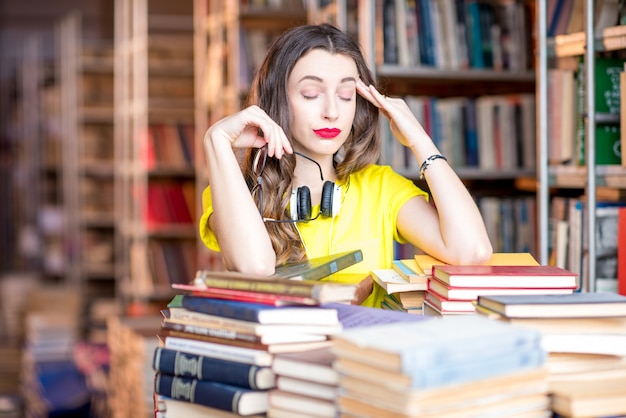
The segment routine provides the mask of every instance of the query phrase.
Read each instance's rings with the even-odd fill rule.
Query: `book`
[[[191,324],[183,321],[163,319],[161,328],[166,329],[219,338],[219,341],[232,340],[235,345],[240,341],[267,345],[285,343],[295,343],[317,341],[323,341],[327,339],[327,336],[323,334],[310,334],[298,332],[294,325],[294,332],[274,333],[268,333],[260,335],[224,328],[216,328],[204,325]]]
[[[296,296],[272,293],[265,293],[252,291],[233,289],[216,288],[205,286],[200,286],[192,284],[183,284],[173,283],[172,288],[179,290],[186,291],[194,295],[222,299],[259,303],[276,306],[282,306],[298,304],[301,305],[318,305],[319,303],[316,299],[304,296]]]
[[[329,325],[338,323],[337,311],[331,308],[304,306],[272,306],[260,304],[209,298],[191,295],[176,295],[167,307],[183,307],[189,310],[204,313],[263,324],[306,324]]]
[[[234,418],[242,416],[231,412],[193,403],[186,401],[173,399],[162,395],[155,395],[155,417],[162,418],[177,418],[181,417],[190,418],[204,418],[208,417],[217,418]],[[256,414],[247,416],[251,418],[258,418],[265,417],[265,414]]]
[[[155,374],[154,389],[155,393],[175,399],[182,400],[207,406],[241,415],[261,414],[267,411],[268,401],[268,391],[253,390],[218,382],[206,381],[185,377],[169,375],[158,372]]]
[[[209,289],[217,288],[224,289],[244,290],[250,292],[254,292],[287,295],[294,297],[302,297],[314,299],[318,303],[323,303],[339,301],[353,301],[356,291],[357,285],[326,281],[298,280],[290,280],[280,277],[254,275],[229,271],[215,271],[199,270],[196,275],[193,284],[199,288],[195,291],[201,292],[203,287]]]
[[[430,278],[428,285],[428,292],[434,292],[449,300],[476,300],[479,295],[504,295],[513,294],[517,295],[554,294],[570,294],[575,290],[571,288],[495,288],[453,287],[434,278]]]
[[[437,307],[426,300],[423,303],[423,317],[444,319],[456,315],[465,315],[469,313],[460,311],[442,311]]]
[[[312,397],[275,389],[269,392],[269,402],[268,415],[273,417],[272,408],[299,413],[301,416],[310,414],[315,417],[322,417],[333,418],[337,416],[338,411],[334,401]]]
[[[481,265],[539,265],[539,262],[530,253],[520,252],[518,253],[493,253],[489,260]],[[414,257],[419,266],[425,274],[432,275],[432,267],[435,265],[443,265],[447,264],[436,258],[429,255],[421,254],[416,254]]]
[[[339,378],[337,371],[334,369],[333,364],[336,358],[332,352],[330,346],[312,350],[290,353],[286,353],[276,354],[271,367],[274,374],[329,385],[337,385]]]
[[[581,332],[583,333],[561,334],[548,334],[543,336],[542,341],[542,346],[545,351],[551,353],[580,353],[610,355],[626,357],[626,333],[616,334],[611,334],[589,333]]]
[[[529,265],[434,265],[433,270],[433,275],[442,282],[452,286],[462,287],[519,288],[575,288],[578,275],[572,272],[556,266],[539,265],[535,266]]]
[[[619,376],[598,380],[594,380],[593,382],[575,381],[554,382],[551,386],[552,407],[553,411],[563,416],[619,416],[626,415],[626,381],[626,376]]]
[[[441,312],[456,312],[475,313],[475,306],[472,300],[449,300],[441,296],[436,293],[428,291],[425,295],[425,300],[435,307]]]
[[[326,339],[314,341],[271,343],[265,343],[257,341],[236,340],[205,335],[163,328],[159,332],[159,337],[164,338],[170,337],[183,338],[202,342],[206,342],[225,345],[231,347],[238,347],[266,351],[271,353],[300,351],[313,349],[330,345],[330,341]]]
[[[477,304],[508,317],[524,317],[528,318],[545,317],[559,318],[576,317],[580,318],[591,317],[607,317],[626,316],[626,296],[610,293],[577,292],[567,295],[491,295],[479,296]]]
[[[171,375],[194,378],[200,380],[210,380],[257,390],[268,389],[275,387],[275,375],[270,367],[264,367],[194,354],[157,346],[154,352],[153,362],[152,366],[155,371]]]
[[[303,324],[262,324],[249,321],[245,321],[197,312],[182,308],[173,308],[162,310],[162,315],[170,321],[177,321],[188,324],[200,326],[204,326],[218,330],[225,330],[247,334],[253,334],[259,336],[269,335],[288,336],[293,334],[329,335],[339,333],[343,328],[341,323],[320,325],[316,324],[307,325]]]
[[[265,350],[246,348],[229,345],[195,340],[181,337],[166,336],[161,339],[163,347],[171,349],[218,359],[222,359],[232,361],[261,366],[270,366],[274,355]]]
[[[384,289],[388,294],[411,291],[426,290],[427,286],[427,281],[417,282],[410,283],[394,269],[375,269],[371,271],[373,280]]]
[[[357,361],[374,362],[379,368],[406,373],[417,378],[425,368],[462,366],[469,362],[481,362],[481,359],[492,359],[510,352],[518,352],[539,347],[541,334],[534,330],[513,326],[474,315],[460,315],[445,321],[435,319],[410,323],[392,323],[344,330],[341,334],[331,337],[333,344],[333,352],[339,357],[349,357]]]
[[[276,380],[276,388],[283,391],[326,400],[330,401],[334,401],[338,393],[338,385],[328,385],[304,379],[299,379],[281,375],[277,375]]]
[[[394,261],[393,259],[392,268],[408,282],[411,283],[425,283],[429,275],[425,274],[414,259],[399,259]]]
[[[277,266],[273,276],[275,277],[293,280],[318,280],[329,276],[337,272],[360,262],[363,260],[363,255],[361,250],[348,251],[315,258],[299,262],[288,263]]]

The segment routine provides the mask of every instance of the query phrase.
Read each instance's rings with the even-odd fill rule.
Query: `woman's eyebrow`
[[[310,80],[322,83],[324,80],[320,77],[312,75],[307,75],[302,77],[299,81],[300,82],[304,81],[305,80]],[[340,84],[346,83],[349,82],[355,82],[356,84],[356,78],[352,76],[350,76],[342,79],[341,78]]]

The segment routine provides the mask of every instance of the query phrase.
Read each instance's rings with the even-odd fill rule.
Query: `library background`
[[[170,285],[189,282],[199,270],[223,270],[220,258],[200,244],[197,228],[202,191],[207,184],[202,137],[210,123],[240,108],[253,74],[268,44],[280,32],[295,25],[328,21],[344,29],[359,42],[381,87],[388,95],[403,96],[477,200],[496,252],[529,254],[542,265],[554,265],[575,273],[579,293],[626,294],[626,158],[621,153],[626,112],[619,104],[626,89],[626,4],[618,0],[118,0],[25,0],[0,2],[0,118],[0,196],[0,417],[137,417],[203,414],[163,401],[168,410],[157,411],[153,357],[165,307],[177,293]],[[540,409],[564,416],[625,415],[625,350],[599,352],[581,347],[577,354],[586,358],[577,363],[562,353],[549,353],[551,375],[570,364],[621,373],[613,398],[602,402],[618,409],[589,409],[581,415],[567,399],[588,400],[589,395],[567,392],[567,379],[558,380],[567,396],[533,392]],[[382,400],[369,410],[358,396],[316,399],[314,386],[307,386],[306,397],[288,397],[289,377],[276,374],[283,384],[270,399],[270,416],[288,416],[289,407],[299,405],[335,416],[341,407],[355,416],[418,416],[419,391],[407,389],[395,412]],[[475,296],[445,299],[417,286],[390,296],[386,309],[442,316],[478,311]],[[416,161],[390,136],[389,125],[383,122],[381,160],[422,186]],[[620,324],[609,333],[615,346],[626,347],[626,313],[621,313]],[[413,262],[417,249],[398,245],[396,259]],[[376,390],[347,378],[340,382],[349,391]],[[546,378],[536,374],[525,379],[537,388]]]

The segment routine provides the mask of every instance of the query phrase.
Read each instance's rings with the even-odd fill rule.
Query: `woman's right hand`
[[[267,144],[268,148],[268,156],[274,156],[279,159],[286,153],[293,154],[293,149],[283,130],[266,112],[256,105],[252,105],[238,112],[224,118],[212,125],[208,130],[205,136],[205,141],[215,141],[221,138],[228,140],[232,148],[248,148],[252,147],[261,148]]]

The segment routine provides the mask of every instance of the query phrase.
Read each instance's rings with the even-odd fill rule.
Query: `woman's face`
[[[292,114],[291,127],[295,148],[313,158],[335,154],[347,139],[351,131],[356,109],[356,83],[359,77],[355,62],[351,57],[340,54],[332,54],[322,49],[314,49],[300,58],[294,67],[288,79],[287,92]]]

